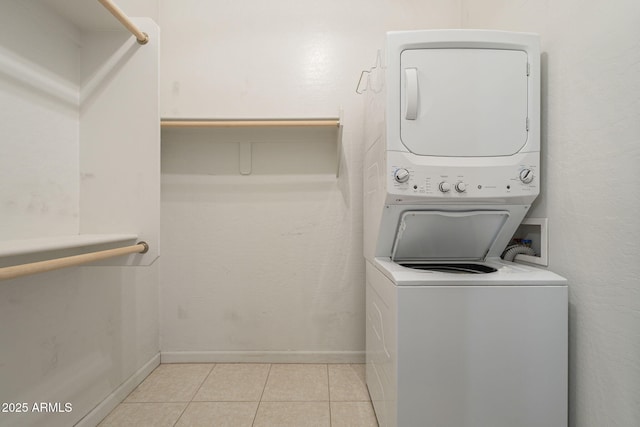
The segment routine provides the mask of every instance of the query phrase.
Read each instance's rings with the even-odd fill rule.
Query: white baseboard
[[[83,418],[74,425],[74,427],[95,427],[143,381],[160,363],[161,357],[160,353],[155,355],[144,365],[108,396]]]
[[[161,363],[365,363],[365,351],[321,351],[317,352],[311,351],[163,351],[161,354]]]

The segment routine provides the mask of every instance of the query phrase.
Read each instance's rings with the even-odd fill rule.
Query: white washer
[[[539,192],[539,42],[536,35],[493,31],[459,30],[388,32],[385,52],[371,71],[368,83],[364,195],[364,249],[366,261],[366,341],[367,383],[380,427],[562,427],[567,425],[567,280],[549,271],[503,261],[499,257]]]
[[[400,266],[389,259],[377,258],[373,263],[367,262],[366,325],[367,356],[366,377],[371,397],[380,426],[495,427],[561,427],[567,424],[567,287],[564,279],[548,271],[501,261],[488,261],[481,264],[497,268],[498,272],[485,274],[457,274],[427,271],[418,271]]]

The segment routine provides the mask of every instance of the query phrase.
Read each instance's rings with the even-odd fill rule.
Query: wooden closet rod
[[[11,279],[28,275],[35,274],[88,263],[124,255],[135,253],[146,253],[150,246],[145,242],[140,242],[134,245],[106,250],[87,253],[79,255],[60,258],[8,267],[0,268],[0,280]]]
[[[98,0],[124,27],[133,34],[136,38],[138,43],[142,45],[146,44],[149,40],[149,36],[145,33],[140,30],[119,7],[110,0]]]
[[[225,127],[336,127],[340,126],[340,119],[297,119],[275,120],[226,120],[186,119],[163,119],[161,122],[161,127],[166,128],[182,128]]]

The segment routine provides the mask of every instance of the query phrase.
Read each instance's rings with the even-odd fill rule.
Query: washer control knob
[[[524,169],[520,171],[519,177],[522,183],[528,184],[532,182],[534,178],[534,174],[532,170],[530,169]]]
[[[410,174],[408,170],[404,168],[398,168],[394,173],[394,177],[396,181],[400,183],[404,183],[408,181],[410,177]]]
[[[462,193],[466,191],[466,185],[464,182],[460,181],[455,184],[455,189],[458,193]]]
[[[442,193],[446,193],[450,191],[451,187],[451,186],[448,182],[444,181],[441,181],[439,185],[439,189]]]

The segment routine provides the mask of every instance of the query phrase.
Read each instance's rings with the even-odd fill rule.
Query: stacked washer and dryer
[[[366,262],[366,380],[380,427],[559,427],[567,425],[567,350],[568,296],[566,279],[548,271],[499,259],[540,190],[540,57],[538,36],[532,34],[469,30],[388,32],[384,51],[369,77],[366,105],[366,145],[364,181],[364,246]]]

